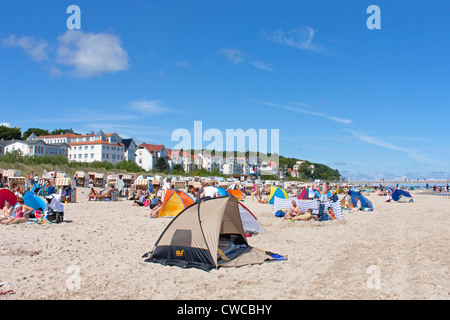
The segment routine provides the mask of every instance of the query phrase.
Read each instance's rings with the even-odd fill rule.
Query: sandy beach
[[[206,272],[196,269],[184,269],[143,262],[142,255],[150,251],[170,219],[149,219],[147,207],[131,207],[132,201],[122,200],[115,202],[87,202],[87,189],[79,188],[77,203],[65,204],[65,222],[60,224],[0,225],[1,244],[0,249],[0,282],[8,281],[0,291],[14,290],[14,294],[0,295],[0,300],[53,299],[162,299],[173,300],[184,299],[295,300],[304,299],[450,299],[449,256],[450,230],[450,197],[425,195],[412,192],[415,203],[385,203],[385,198],[374,194],[368,196],[376,209],[372,212],[344,213],[344,219],[324,222],[291,222],[274,217],[271,205],[252,203],[250,198],[243,203],[256,215],[266,232],[247,239],[252,246],[288,256],[288,260],[238,268],[223,268]]]

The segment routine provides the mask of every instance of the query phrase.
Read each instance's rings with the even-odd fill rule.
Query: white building
[[[110,133],[106,134],[101,130],[95,134],[78,135],[73,133],[57,135],[37,136],[33,134],[27,139],[30,141],[42,141],[48,144],[55,144],[66,143],[69,147],[67,155],[69,161],[85,162],[102,161],[108,161],[114,164],[121,161],[126,160],[134,161],[135,143],[133,139],[122,139],[117,133]],[[125,140],[126,145],[122,142]]]
[[[243,168],[244,170],[244,165],[240,159],[233,157],[231,158],[224,158],[225,162],[222,166],[222,174],[229,175],[241,175],[244,173]]]
[[[19,151],[22,155],[27,156],[57,155],[62,155],[67,156],[68,154],[69,145],[66,143],[62,143],[48,144],[41,140],[13,140],[7,141],[4,145],[4,153],[16,151]]]
[[[168,159],[168,152],[164,145],[155,145],[143,143],[137,147],[135,161],[138,165],[146,171],[150,171],[153,170],[158,159],[162,157],[167,161]]]

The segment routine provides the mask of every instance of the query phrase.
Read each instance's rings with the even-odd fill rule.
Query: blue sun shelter
[[[347,194],[341,201],[341,206],[346,209],[350,209],[356,208],[358,200],[356,198],[360,199],[361,204],[361,208],[362,210],[366,210],[373,211],[373,205],[370,200],[363,196],[360,191],[350,190],[349,190]]]
[[[29,191],[23,196],[24,204],[34,209],[35,210],[39,210],[43,211],[46,209],[47,205],[45,201],[33,192],[31,191]]]
[[[391,195],[392,200],[396,201],[397,202],[414,202],[412,197],[410,193],[407,191],[399,189],[397,189],[393,191]]]
[[[221,196],[230,196],[230,195],[224,188],[216,187],[216,188],[218,191],[218,195]]]

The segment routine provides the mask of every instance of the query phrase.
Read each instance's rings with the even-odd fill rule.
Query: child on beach
[[[34,211],[34,209],[24,204],[24,200],[21,198],[17,198],[17,203],[14,207],[13,212],[15,215],[14,217],[10,217],[10,218],[6,220],[0,221],[0,223],[5,224],[11,224],[24,223],[28,221],[29,215],[30,213]]]
[[[152,218],[156,218],[160,211],[161,211],[162,207],[162,201],[160,200],[158,200],[156,206],[152,209],[150,210],[150,214],[145,216]]]
[[[13,211],[13,207],[8,200],[5,200],[4,205],[2,211],[0,215],[0,221],[9,219],[10,218]]]

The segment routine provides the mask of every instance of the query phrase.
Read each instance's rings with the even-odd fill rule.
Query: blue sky
[[[32,127],[48,129],[71,128],[80,133],[95,131],[116,132],[125,137],[134,137],[137,141],[174,146],[171,135],[175,129],[182,128],[193,131],[194,121],[202,121],[203,129],[280,129],[280,154],[326,164],[350,177],[435,177],[446,178],[450,176],[450,146],[446,129],[449,122],[450,74],[449,54],[450,50],[450,3],[446,1],[303,1],[213,0],[193,1],[18,1],[5,3],[0,12],[0,122],[25,129]],[[81,8],[81,30],[68,30],[66,8],[73,3]],[[378,5],[381,10],[381,29],[368,30],[366,22],[370,15],[366,11],[368,5]]]

